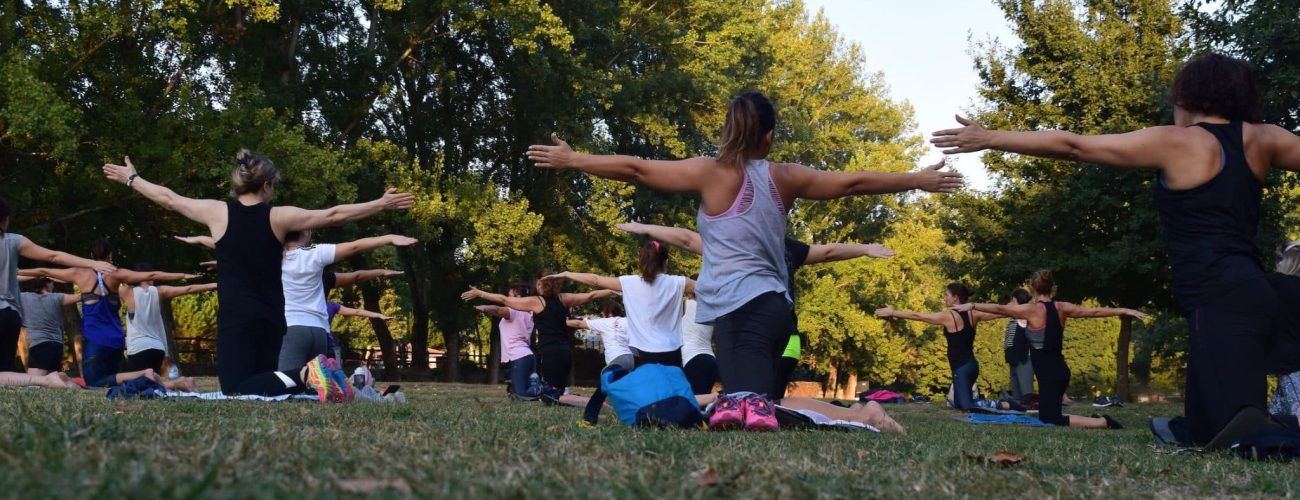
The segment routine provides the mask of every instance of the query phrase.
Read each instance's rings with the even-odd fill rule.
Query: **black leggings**
[[[564,344],[539,345],[540,362],[539,373],[541,380],[562,394],[568,383],[572,361],[571,346]]]
[[[1189,347],[1184,408],[1191,440],[1199,445],[1209,442],[1242,407],[1252,406],[1267,412],[1266,360],[1269,356],[1269,344],[1274,332],[1273,312],[1279,307],[1277,295],[1266,279],[1262,277],[1244,283],[1212,302],[1194,310],[1188,315]]]
[[[1031,361],[1033,369],[1038,381],[1039,393],[1039,413],[1038,418],[1045,423],[1060,426],[1069,426],[1069,418],[1063,414],[1063,397],[1068,387],[1070,378],[1070,371],[1063,356],[1059,354],[1050,353],[1037,349],[1031,349]]]
[[[127,361],[128,371],[138,371],[146,369],[152,369],[161,376],[161,367],[166,357],[166,352],[156,349],[148,349],[134,354],[128,354]]]
[[[772,392],[776,382],[777,362],[788,342],[792,317],[792,311],[784,295],[777,292],[767,292],[753,299],[739,308],[716,319],[714,325],[714,336],[717,346],[716,352],[720,378],[727,393],[748,392],[767,394]]]
[[[242,383],[255,375],[268,373],[276,370],[285,330],[283,321],[265,320],[253,320],[224,328],[219,324],[218,330],[216,360],[218,375],[221,391],[227,394],[244,394],[239,391]]]
[[[682,365],[681,348],[672,351],[662,352],[643,352],[634,348],[634,368],[649,364],[655,364],[680,367]],[[596,390],[590,398],[584,410],[584,420],[592,424],[597,423],[598,416],[606,399],[606,395],[598,384]],[[602,378],[604,373],[609,367],[602,371]]]
[[[783,398],[792,380],[793,374],[799,363],[799,359],[788,357],[783,355],[779,359],[777,365],[777,381],[775,386],[771,395],[772,399],[779,399]]]
[[[688,361],[683,368],[694,394],[711,394],[718,379],[718,367],[716,359],[713,355],[705,354],[697,354]]]
[[[19,335],[22,324],[20,315],[15,309],[0,309],[0,371],[15,371]]]
[[[272,397],[288,394],[304,393],[306,389],[301,379],[299,370],[292,370],[283,372],[266,372],[257,374],[244,380],[238,387],[236,393],[244,395],[254,395]],[[282,374],[290,380],[290,385],[279,375]]]

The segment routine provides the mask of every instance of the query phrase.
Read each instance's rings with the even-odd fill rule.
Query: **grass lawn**
[[[1146,428],[1147,416],[1178,414],[1176,404],[1133,405],[1109,411],[1128,427],[1120,431],[1089,431],[966,424],[955,420],[956,412],[928,403],[888,408],[911,433],[906,437],[865,432],[790,431],[771,434],[630,429],[619,425],[609,410],[596,431],[575,426],[580,410],[508,401],[498,387],[426,383],[403,385],[409,401],[402,405],[175,401],[108,402],[101,391],[0,388],[0,496],[9,498],[283,497],[299,493],[335,497],[369,493],[383,496],[458,497],[677,497],[722,495],[754,497],[1053,496],[1092,497],[1279,496],[1300,494],[1300,464],[1256,463],[1219,455],[1176,455],[1155,443]],[[983,455],[1004,449],[1027,457],[1025,462],[1009,467],[986,466],[962,454]],[[707,467],[717,476],[717,485],[702,486],[697,473]],[[201,380],[201,388],[215,391],[215,380]],[[1077,413],[1090,414],[1094,408],[1075,406]]]

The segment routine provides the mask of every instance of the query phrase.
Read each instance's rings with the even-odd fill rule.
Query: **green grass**
[[[1110,412],[1128,427],[1120,431],[1090,431],[964,424],[955,420],[956,413],[935,405],[899,405],[888,409],[911,433],[905,437],[864,432],[790,431],[770,434],[632,429],[617,424],[608,410],[596,431],[577,428],[578,410],[507,401],[498,387],[445,384],[405,384],[409,402],[405,405],[172,401],[108,402],[101,391],[66,391],[0,388],[0,497],[285,497],[301,493],[332,497],[357,496],[345,489],[348,480],[369,479],[402,483],[419,497],[696,497],[720,495],[753,497],[1054,496],[1091,497],[1279,496],[1300,494],[1300,464],[1256,463],[1219,455],[1176,455],[1155,444],[1145,427],[1148,415],[1176,415],[1181,408],[1172,404],[1133,405]],[[1006,468],[986,466],[964,457],[962,453],[982,455],[1005,449],[1027,457],[1023,464]],[[707,466],[715,470],[721,484],[701,487],[693,475]],[[387,497],[404,495],[388,483],[368,492]],[[213,380],[202,380],[203,388],[213,390]],[[1079,413],[1091,413],[1092,407],[1075,407]]]

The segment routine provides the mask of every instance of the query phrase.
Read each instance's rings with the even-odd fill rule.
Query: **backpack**
[[[601,374],[601,390],[607,394],[609,402],[622,422],[627,425],[688,428],[702,425],[703,418],[689,383],[680,367],[655,364],[647,364],[630,371],[616,365],[608,368]]]

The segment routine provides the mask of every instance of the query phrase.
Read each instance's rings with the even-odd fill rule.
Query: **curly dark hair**
[[[1195,58],[1185,64],[1175,77],[1171,85],[1170,98],[1173,104],[1188,111],[1218,116],[1234,121],[1257,122],[1262,121],[1262,106],[1261,93],[1250,65],[1246,62],[1216,53],[1208,53]]]

